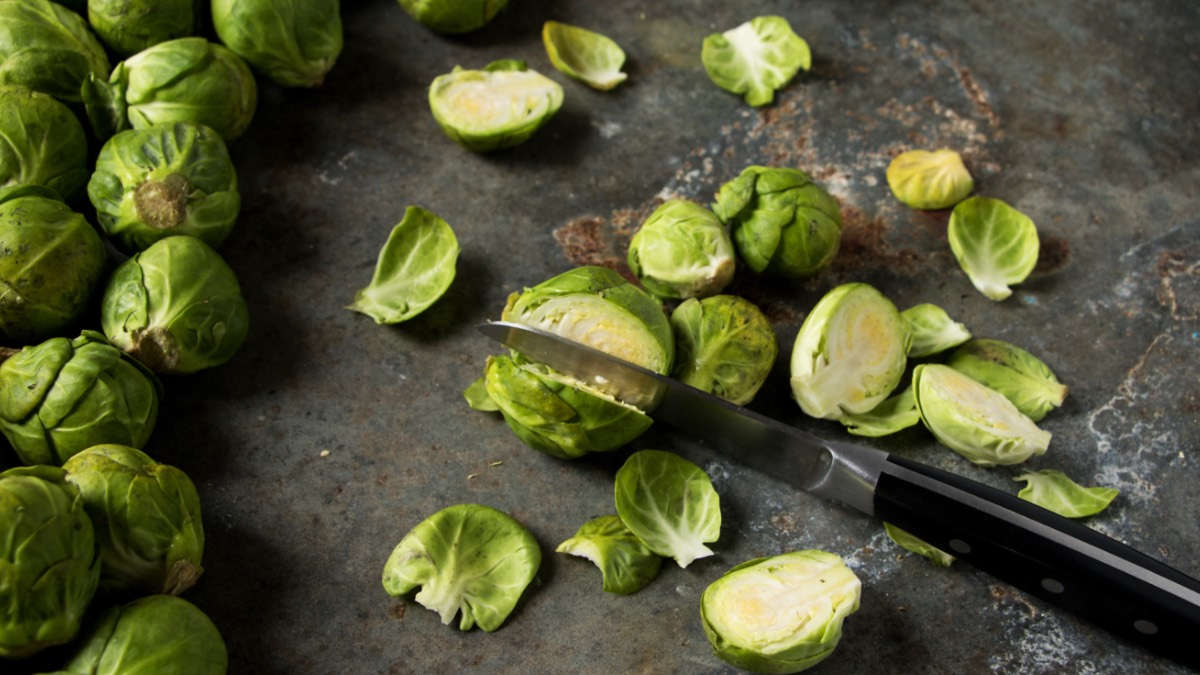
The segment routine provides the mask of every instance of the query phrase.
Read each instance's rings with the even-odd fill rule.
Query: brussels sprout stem
[[[159,181],[147,180],[135,189],[134,199],[139,219],[157,229],[166,230],[180,225],[187,218],[187,200],[191,187],[190,182],[184,174],[174,173]]]
[[[0,346],[0,363],[6,360],[10,357],[21,351],[21,348],[13,348]]]
[[[203,573],[203,567],[190,560],[179,560],[170,569],[163,586],[162,593],[178,596],[196,584]]]
[[[133,337],[133,343],[128,352],[149,368],[158,372],[171,372],[178,366],[179,354],[175,339],[168,330],[160,327],[153,327],[146,330],[137,332]]]

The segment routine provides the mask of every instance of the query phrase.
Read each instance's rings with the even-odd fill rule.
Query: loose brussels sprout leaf
[[[465,631],[476,625],[488,632],[498,629],[515,607],[522,593],[532,580],[541,562],[541,552],[536,541],[527,529],[509,515],[490,507],[476,504],[459,504],[438,511],[409,531],[392,552],[384,568],[382,581],[385,589],[391,596],[403,596],[419,586],[415,600],[425,607],[438,612],[443,623],[448,625],[457,613],[461,613],[459,628]]]
[[[578,27],[553,21],[546,21],[543,27],[542,37],[550,61],[557,70],[598,90],[611,90],[628,77],[621,69],[625,60],[625,54],[618,44],[605,35]]]
[[[945,310],[933,304],[923,303],[904,310],[901,315],[910,338],[907,354],[908,358],[921,358],[933,355],[964,343],[971,338],[971,332],[962,324],[954,321]]]
[[[924,424],[942,444],[978,465],[985,466],[1018,464],[1031,456],[1045,454],[1052,435],[1041,429],[1001,394],[948,366],[937,364],[921,364],[914,369],[913,384],[917,406]]]
[[[842,216],[839,204],[825,189],[813,182],[807,174],[797,169],[750,166],[736,178],[722,185],[717,194],[713,210],[722,221],[730,225],[736,250],[746,266],[756,273],[769,273],[789,278],[802,278],[812,276],[829,265],[837,253],[841,239]]]
[[[615,515],[605,515],[593,519],[584,524],[575,535],[558,546],[556,552],[583,557],[595,563],[602,573],[603,591],[611,593],[625,595],[633,593],[648,585],[657,575],[660,570],[663,558],[652,551]]]
[[[641,450],[631,455],[616,474],[615,499],[618,514],[626,526],[652,551],[664,557],[673,558],[684,569],[696,559],[714,555],[705,543],[715,542],[720,536],[721,516],[719,498],[708,476],[701,468],[671,452],[655,450]]]
[[[96,553],[92,526],[77,489],[65,480],[64,473],[58,466],[15,467],[0,473],[0,606],[0,658],[13,659],[26,658],[50,646],[67,642],[78,633],[83,615],[94,595],[100,575],[100,560]]]
[[[960,202],[968,196],[974,187],[973,180],[957,152],[947,149],[940,149],[935,151],[913,150],[902,153],[893,159],[887,168],[886,175],[890,189],[898,200],[909,207],[926,210],[946,209]]]
[[[103,47],[82,16],[50,0],[0,1],[0,85],[19,85],[48,94],[64,102],[79,103],[81,84],[90,76],[108,78],[110,64]]]
[[[684,383],[742,405],[749,403],[765,381],[774,364],[778,349],[774,331],[769,321],[753,303],[743,298],[730,295],[718,295],[701,300],[690,299],[682,303],[671,313],[670,320],[676,339],[676,362],[672,375]]]
[[[1094,515],[1104,510],[1120,492],[1114,488],[1081,486],[1059,470],[1046,469],[1020,475],[1014,478],[1015,481],[1026,482],[1026,486],[1018,493],[1018,497],[1068,518],[1080,518]]]
[[[955,557],[935,547],[890,523],[884,522],[885,530],[888,536],[894,543],[903,548],[926,558],[939,567],[948,567],[955,561]]]
[[[448,223],[434,214],[420,207],[409,206],[399,224],[394,227],[379,254],[373,277],[369,285],[357,291],[354,302],[346,308],[371,316],[377,324],[396,324],[415,317],[441,298],[455,278],[457,260],[460,250],[456,237]]]
[[[990,299],[1000,301],[1012,295],[1009,285],[1023,282],[1035,268],[1039,250],[1039,238],[1035,224],[1029,217],[999,199],[976,196],[961,202],[952,211],[948,228],[949,243],[958,262],[977,290]]]
[[[222,43],[252,66],[257,71],[281,86],[290,87],[314,87],[320,85],[343,49],[343,31],[338,0],[214,0],[211,4],[213,26]]]
[[[906,387],[902,392],[886,399],[873,409],[865,413],[852,413],[843,415],[839,420],[851,434],[868,437],[878,437],[888,435],[916,425],[920,422],[920,416],[915,403],[915,398],[911,387]]]
[[[778,16],[761,16],[723,33],[712,34],[705,38],[702,45],[702,62],[711,80],[721,88],[735,94],[743,95],[747,104],[757,107],[771,103],[777,90],[789,83],[800,69],[807,70],[811,67],[811,54],[808,44],[794,32],[786,19]]]
[[[687,200],[673,199],[662,203],[646,220],[631,239],[626,259],[631,270],[645,288],[660,298],[697,298],[711,296],[723,290],[733,278],[735,267],[735,253],[732,241],[723,223],[708,209]]]
[[[197,31],[207,3],[200,0],[87,0],[86,15],[91,26],[102,42],[120,56],[127,57],[162,42],[194,35]]]
[[[510,147],[523,143],[555,115],[563,103],[563,91],[561,85],[528,68],[522,62],[504,61],[502,66],[491,65],[481,70],[467,70],[457,67],[450,73],[437,77],[430,87],[429,102],[434,118],[447,136],[469,150],[481,152]]]
[[[844,619],[859,608],[862,583],[838,555],[818,550],[806,550],[752,560],[734,567],[706,588],[701,597],[701,619],[705,633],[717,656],[741,669],[753,672],[782,674],[799,672],[815,665],[832,654],[842,636]]]
[[[101,587],[117,595],[130,592],[178,595],[193,586],[203,573],[201,564],[204,542],[200,502],[195,486],[184,472],[174,467],[158,463],[136,448],[113,444],[103,444],[90,447],[71,457],[63,465],[68,481],[79,488],[85,507],[95,526],[102,562]]]
[[[793,396],[805,413],[816,418],[838,419],[847,414],[866,414],[884,401],[899,384],[906,368],[906,332],[900,314],[892,302],[867,283],[852,283],[835,287],[823,297],[804,320],[793,347],[790,367]]]
[[[486,378],[481,376],[472,382],[464,391],[464,397],[467,402],[469,407],[475,410],[483,412],[499,412],[500,408],[487,392],[486,385]]]
[[[214,248],[224,241],[236,223],[241,202],[235,170],[223,139],[211,128],[192,122],[174,122],[121,132],[109,139],[101,149],[87,191],[101,227],[118,249],[130,254],[143,250],[158,240],[175,235],[195,236]]]
[[[50,188],[67,200],[74,199],[88,179],[88,146],[82,125],[69,107],[51,96],[19,86],[2,86],[0,90],[0,138],[5,139],[0,145],[0,187],[27,185],[42,185]]]
[[[400,5],[406,12],[420,23],[437,32],[448,34],[459,34],[473,31],[486,25],[507,4],[507,0],[399,0]]]
[[[995,339],[978,339],[966,343],[954,351],[947,361],[948,365],[1004,395],[1023,413],[1036,422],[1041,420],[1052,409],[1062,404],[1068,392],[1068,388],[1061,384],[1049,367],[1037,357],[1016,345]]]

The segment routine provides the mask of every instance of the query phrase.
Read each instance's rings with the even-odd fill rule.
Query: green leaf
[[[916,407],[912,386],[906,388],[900,393],[886,399],[873,409],[865,413],[843,415],[839,420],[851,434],[868,437],[877,437],[887,435],[914,426],[920,422],[920,415]]]
[[[721,517],[719,498],[706,473],[696,465],[670,452],[655,450],[642,450],[631,455],[616,474],[615,499],[618,514],[627,527],[653,551],[661,556],[674,558],[681,567],[685,568],[696,559],[713,555],[712,551],[703,544],[716,541],[720,533]]]
[[[549,59],[557,70],[598,90],[611,90],[628,77],[621,70],[625,60],[625,54],[618,44],[605,35],[578,27],[553,21],[546,21],[543,27],[542,37]]]
[[[1069,518],[1080,518],[1096,514],[1105,509],[1120,492],[1114,488],[1080,486],[1061,471],[1052,468],[1019,475],[1012,480],[1028,483],[1018,494],[1020,498]]]
[[[930,303],[924,303],[909,308],[900,313],[909,335],[910,340],[907,354],[908,358],[920,358],[930,356],[959,345],[971,339],[971,332],[962,324],[954,321],[942,308]]]
[[[761,16],[753,19],[731,30],[706,37],[702,46],[702,62],[711,80],[720,87],[735,94],[742,94],[749,105],[757,107],[772,103],[775,91],[789,83],[800,69],[808,70],[811,65],[811,54],[808,44],[794,32],[786,19],[776,16]]]
[[[615,515],[605,515],[590,520],[581,527],[576,534],[557,547],[556,552],[583,557],[592,561],[602,572],[603,591],[623,595],[634,593],[649,584],[657,575],[661,567],[663,558],[652,551]]]
[[[885,531],[890,539],[900,547],[929,559],[933,564],[939,567],[948,567],[955,561],[955,557],[935,547],[890,523],[884,522]]]
[[[1039,238],[1035,224],[1030,218],[1001,200],[977,196],[961,202],[952,211],[948,227],[948,236],[951,249],[960,265],[976,289],[991,300],[1000,301],[1010,296],[1012,292],[1009,286],[1024,281],[1034,269],[1038,258]]]

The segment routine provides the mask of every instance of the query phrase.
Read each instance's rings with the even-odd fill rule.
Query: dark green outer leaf
[[[207,3],[200,0],[88,0],[86,10],[89,23],[102,42],[119,55],[127,57],[161,42],[193,35],[199,25],[201,16],[207,12]]]
[[[213,0],[212,7],[214,27],[222,42],[258,71],[282,86],[295,87],[315,87],[321,84],[326,74],[333,66],[343,47],[343,35],[338,0]]]
[[[75,114],[64,104],[48,95],[21,87],[0,87],[0,187],[33,184],[47,186],[67,200],[73,199],[88,179],[87,141],[83,128]]]
[[[48,94],[66,102],[79,102],[81,84],[90,75],[107,78],[111,67],[103,48],[83,17],[50,0],[0,1],[0,85],[11,84],[21,85]]]

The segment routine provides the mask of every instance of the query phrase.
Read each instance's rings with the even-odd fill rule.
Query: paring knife
[[[825,440],[593,348],[544,331],[509,322],[491,322],[477,327],[487,336],[528,357],[638,408],[652,417],[706,441],[742,463],[820,497],[836,500],[894,525],[1020,589],[1093,622],[1126,639],[1195,668],[1200,668],[1200,581],[1096,531],[992,487],[867,446]]]

